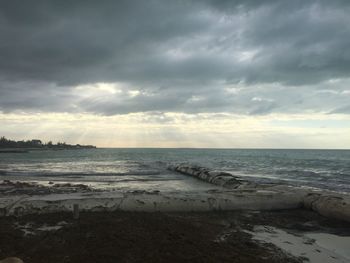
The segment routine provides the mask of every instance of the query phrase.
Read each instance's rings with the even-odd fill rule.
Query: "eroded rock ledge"
[[[18,183],[5,182],[6,193],[0,197],[0,216],[50,213],[55,212],[67,212],[72,211],[74,205],[78,205],[81,211],[145,211],[149,212],[164,211],[217,211],[240,210],[276,210],[302,208],[309,209],[327,217],[339,219],[350,222],[350,195],[320,190],[308,189],[276,184],[256,184],[225,172],[214,171],[196,166],[181,165],[169,167],[169,169],[216,185],[223,186],[212,190],[184,191],[131,191],[127,192],[115,191],[98,192],[88,191],[83,187],[78,191],[74,190],[56,191],[59,187],[49,187],[55,189],[54,193],[48,192],[41,186],[29,185],[30,191],[18,191]],[[65,189],[71,185],[59,185]]]
[[[203,167],[187,165],[172,165],[168,167],[169,170],[178,172],[183,174],[192,176],[204,181],[227,188],[233,189],[237,189],[241,187],[256,187],[256,184],[243,180],[239,177],[226,172],[218,171],[213,171],[207,168]]]
[[[279,198],[280,195],[289,193],[296,198],[302,197],[300,206],[312,210],[322,215],[330,218],[334,218],[350,222],[350,195],[331,192],[330,191],[310,189],[308,190],[295,187],[289,187],[285,185],[278,185],[274,184],[268,185],[264,184],[256,184],[246,181],[239,177],[226,172],[214,171],[203,167],[193,166],[186,164],[168,166],[168,170],[179,172],[183,174],[195,177],[206,182],[232,189],[244,189],[255,188],[256,192],[263,191],[270,191],[271,193],[275,193],[273,198]],[[278,191],[279,195],[275,195]]]
[[[303,207],[310,209],[326,217],[338,219],[350,222],[350,195],[344,194],[338,194],[326,192],[310,192],[304,196],[303,201]]]

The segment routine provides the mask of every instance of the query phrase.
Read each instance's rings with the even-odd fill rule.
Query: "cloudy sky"
[[[134,0],[72,1],[50,0],[26,1],[0,1],[0,134],[13,139],[39,138],[45,140],[64,140],[70,143],[91,143],[103,147],[207,147],[330,148],[350,148],[350,2],[346,0],[230,0],[168,0]]]

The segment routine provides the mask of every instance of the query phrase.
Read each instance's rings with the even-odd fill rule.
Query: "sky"
[[[94,144],[100,147],[185,147],[230,148],[350,148],[350,0],[220,0],[151,0],[147,1],[131,0],[78,0],[72,1],[50,0],[24,1],[0,1],[0,135],[17,140],[38,138],[44,141],[65,141],[69,143]]]

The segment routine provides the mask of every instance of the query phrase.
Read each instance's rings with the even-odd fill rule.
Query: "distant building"
[[[35,139],[31,141],[33,145],[40,146],[42,145],[42,141],[40,140]]]

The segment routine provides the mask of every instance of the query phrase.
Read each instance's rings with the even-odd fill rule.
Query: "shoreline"
[[[0,236],[10,236],[10,239],[0,238],[0,257],[19,256],[26,262],[114,262],[118,260],[133,262],[273,262],[318,262],[326,257],[330,263],[341,263],[350,261],[350,256],[345,252],[350,250],[350,195],[320,190],[303,189],[286,185],[270,184],[256,184],[231,174],[195,167],[181,167],[183,176],[197,177],[203,181],[198,183],[215,185],[214,189],[204,188],[188,191],[181,190],[173,191],[145,190],[119,191],[96,189],[83,184],[50,182],[46,185],[30,182],[1,181],[0,186]],[[333,245],[347,243],[345,247]],[[68,242],[80,244],[76,246]],[[90,247],[87,254],[86,246]],[[50,252],[55,247],[55,253]]]
[[[98,148],[94,147],[88,147],[64,148],[50,148],[46,147],[40,148],[29,148],[31,147],[25,148],[25,147],[23,148],[0,148],[0,153],[4,153],[2,154],[9,153],[29,153],[35,151],[54,151],[73,150],[93,150]]]
[[[324,216],[350,222],[350,195],[320,190],[303,188],[277,184],[258,184],[226,172],[214,171],[199,166],[177,165],[168,167],[169,170],[175,172],[204,181],[207,184],[216,185],[213,189],[208,188],[185,190],[178,189],[174,191],[162,190],[150,190],[113,191],[113,189],[106,191],[94,189],[84,184],[67,183],[63,184],[51,182],[46,185],[31,183],[19,182],[15,183],[5,179],[0,185],[0,216],[16,215],[17,216],[35,213],[39,214],[57,212],[65,212],[72,211],[74,204],[82,211],[134,211],[155,212],[162,211],[166,212],[175,211],[179,212],[186,211],[220,211],[243,210],[273,210],[302,208],[312,210]]]
[[[220,190],[215,189],[196,192],[190,191],[173,192],[147,191],[142,190],[128,191],[98,191],[91,189],[84,185],[64,184],[58,187],[52,186],[36,186],[27,193],[16,193],[15,189],[9,190],[11,194],[6,196],[0,196],[0,216],[50,213],[55,212],[71,212],[75,203],[81,211],[134,211],[155,212],[162,211],[166,212],[173,211],[220,211],[243,210],[273,210],[302,208],[315,211],[324,216],[350,222],[350,195],[330,193],[323,191],[311,191],[285,186],[271,186],[267,188],[224,189]],[[47,189],[55,189],[51,192]],[[12,188],[16,188],[16,183]]]

